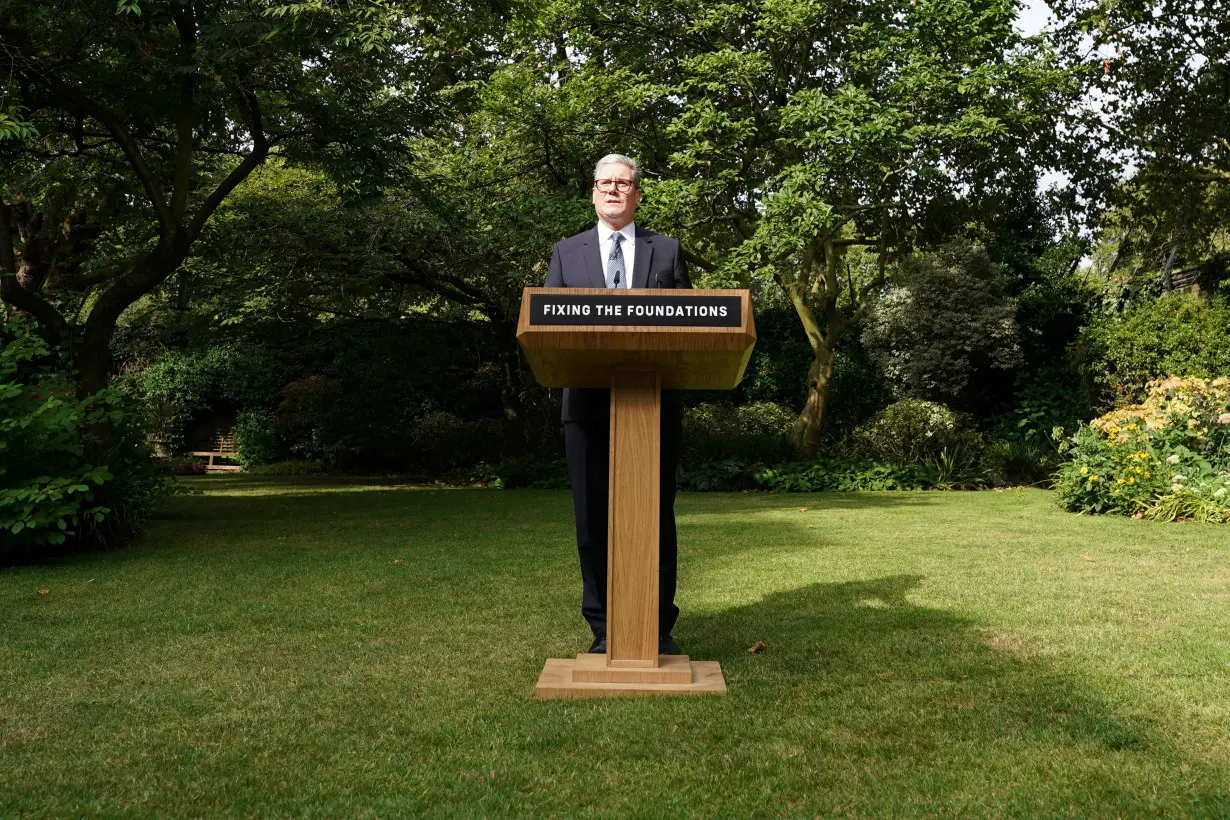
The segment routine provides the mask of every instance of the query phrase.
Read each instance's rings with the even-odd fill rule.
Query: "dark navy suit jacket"
[[[692,288],[679,242],[672,238],[638,227],[635,232],[635,250],[632,288]],[[605,272],[601,257],[599,233],[596,227],[556,243],[548,271],[545,287],[606,288]],[[609,418],[609,390],[566,388],[563,395],[562,420],[566,422]],[[670,416],[681,412],[680,397],[673,391],[663,391],[663,415]]]

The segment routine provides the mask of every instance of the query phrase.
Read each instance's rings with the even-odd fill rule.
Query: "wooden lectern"
[[[523,294],[517,336],[536,377],[546,387],[611,388],[607,624],[608,654],[581,653],[576,659],[548,659],[535,689],[536,698],[612,696],[626,694],[725,693],[726,685],[718,662],[691,661],[687,656],[658,656],[658,556],[660,420],[662,389],[732,389],[741,381],[756,338],[749,290],[720,290],[526,288]]]

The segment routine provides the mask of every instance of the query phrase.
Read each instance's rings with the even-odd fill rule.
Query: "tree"
[[[1003,0],[825,3],[796,1],[760,5],[676,3],[641,6],[615,18],[583,3],[559,2],[548,15],[533,58],[542,87],[557,89],[591,122],[576,139],[601,140],[645,157],[651,173],[644,210],[647,221],[682,235],[692,261],[715,283],[777,286],[791,300],[814,355],[807,378],[809,397],[794,429],[805,456],[816,456],[839,344],[865,314],[868,297],[883,286],[899,254],[920,243],[937,241],[963,226],[993,194],[1035,186],[1038,170],[1055,164],[1060,156],[1057,129],[1079,87],[1065,71],[1051,68],[1052,56],[1042,40],[1021,38],[1012,27],[1017,5]],[[861,246],[872,250],[863,263],[851,264],[846,251]],[[556,131],[556,142],[568,142],[569,132]]]
[[[1131,170],[1127,179],[1102,172],[1100,184],[1113,207],[1104,226],[1110,261],[1099,273],[1132,286],[1137,274],[1144,273],[1160,281],[1132,288],[1147,292],[1168,291],[1192,276],[1213,258],[1230,251],[1225,214],[1230,206],[1230,18],[1220,4],[1201,0],[1175,0],[1162,5],[1144,0],[1057,0],[1051,5],[1061,21],[1060,34],[1067,57],[1102,114],[1088,138],[1101,146],[1106,157]]]
[[[405,158],[406,140],[427,128],[441,100],[435,93],[482,72],[488,58],[485,29],[493,26],[498,6],[475,6],[472,14],[458,15],[452,6],[382,1],[354,4],[318,0],[272,5],[250,0],[119,0],[74,0],[54,6],[32,0],[0,0],[0,51],[6,64],[0,132],[0,158],[11,171],[0,189],[0,296],[10,306],[34,315],[46,336],[69,342],[79,391],[88,395],[108,382],[108,344],[123,311],[179,271],[218,208],[252,172],[273,156],[324,167],[351,195],[371,194]]]
[[[1006,293],[1008,281],[980,246],[966,242],[952,242],[933,253],[914,254],[904,260],[892,286],[873,301],[861,338],[873,362],[893,381],[902,397],[936,401],[964,410],[983,409],[983,397],[977,395],[990,370],[1009,371],[1022,362],[1015,319],[1016,303]]]

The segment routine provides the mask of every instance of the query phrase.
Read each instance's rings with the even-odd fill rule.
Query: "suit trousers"
[[[574,506],[577,540],[583,586],[582,613],[595,636],[605,636],[608,566],[609,449],[609,418],[565,422],[565,445]],[[661,635],[671,634],[679,614],[675,601],[677,582],[677,538],[674,508],[676,493],[676,470],[680,460],[682,435],[680,414],[663,407],[662,419],[660,461],[661,479],[659,519],[659,631]]]

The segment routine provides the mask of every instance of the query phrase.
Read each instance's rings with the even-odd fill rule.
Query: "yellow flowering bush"
[[[1072,512],[1115,513],[1166,520],[1191,519],[1214,522],[1230,522],[1230,379],[1170,378],[1149,382],[1145,401],[1101,416],[1080,429],[1066,444],[1073,458],[1055,476],[1060,503]]]

